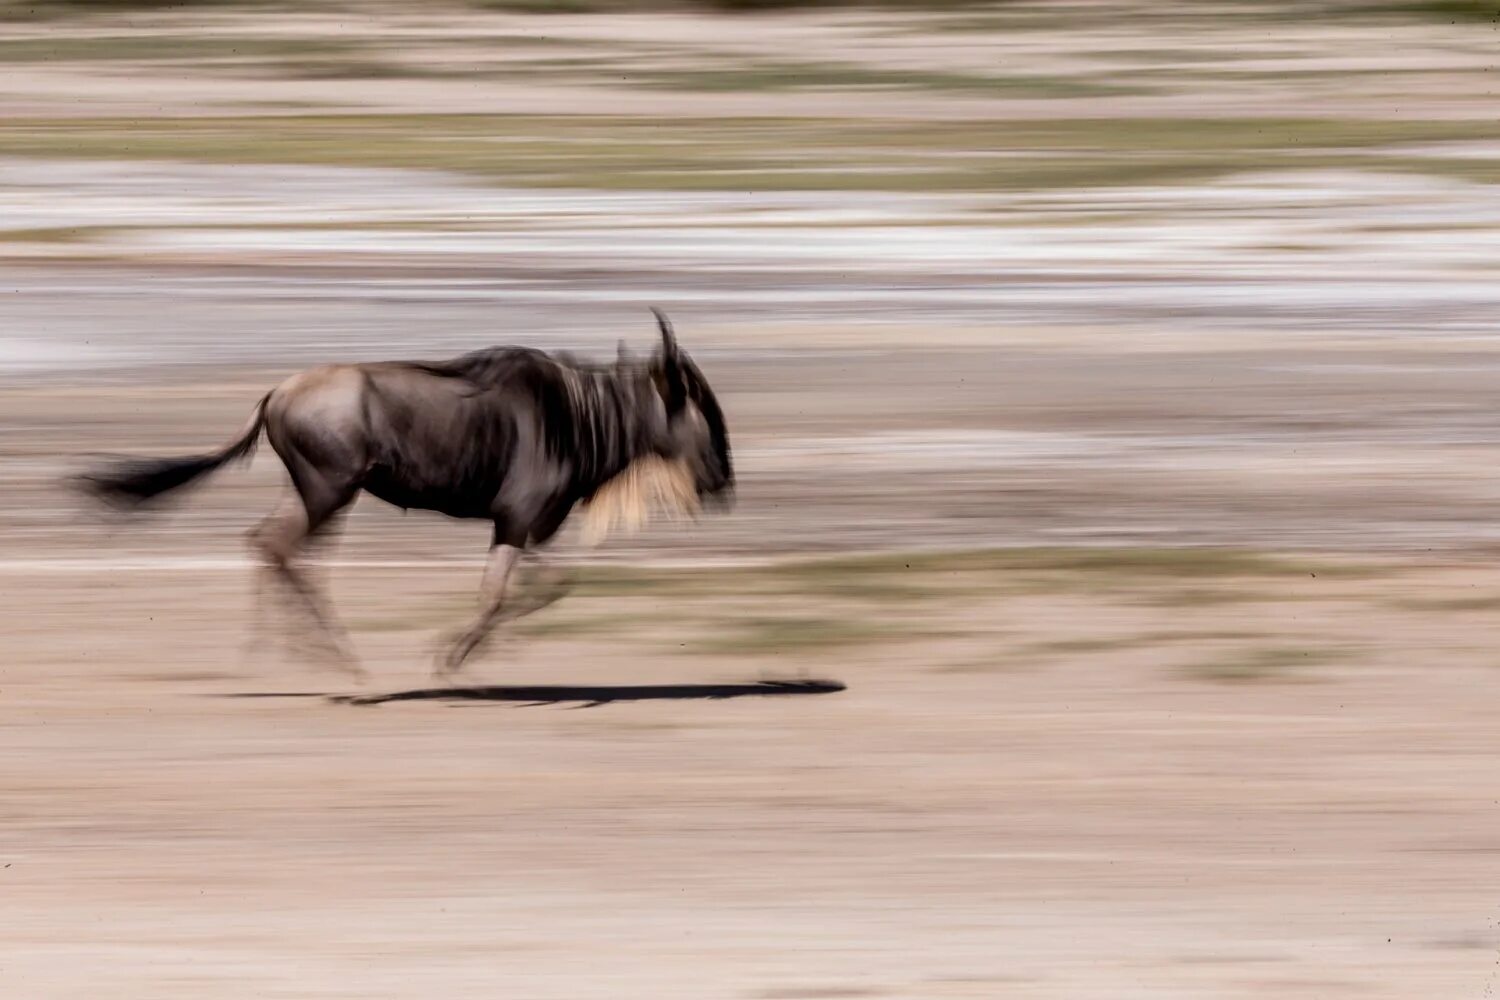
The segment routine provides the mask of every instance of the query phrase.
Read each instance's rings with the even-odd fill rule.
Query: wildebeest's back
[[[625,412],[636,407],[629,384],[619,379],[614,369],[584,363],[563,352],[552,354],[529,348],[505,347],[477,351],[448,362],[415,364],[414,370],[459,381],[469,392],[486,396],[518,415],[516,427],[522,449],[521,459],[533,458],[572,477],[574,487],[587,488],[618,472],[629,460],[636,415]],[[534,457],[527,452],[532,447],[540,452]]]

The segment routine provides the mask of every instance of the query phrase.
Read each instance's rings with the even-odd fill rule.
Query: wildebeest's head
[[[715,498],[727,501],[732,493],[734,478],[726,422],[715,395],[697,365],[678,346],[670,322],[659,310],[653,310],[659,324],[662,341],[650,364],[651,378],[665,405],[666,425],[657,446],[664,458],[686,462],[692,471],[697,492],[701,498]]]

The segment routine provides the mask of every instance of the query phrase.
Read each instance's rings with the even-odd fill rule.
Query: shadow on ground
[[[579,707],[593,707],[619,701],[709,700],[751,697],[832,694],[846,690],[843,683],[830,680],[800,680],[796,681],[765,681],[750,683],[574,686],[489,686],[425,688],[381,694],[350,696],[330,696],[328,700],[343,704],[368,706],[397,701],[433,701],[459,703],[500,702],[539,705],[579,702]]]

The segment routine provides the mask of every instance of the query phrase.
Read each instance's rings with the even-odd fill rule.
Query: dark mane
[[[690,359],[685,359],[684,370],[689,382],[689,391],[708,425],[713,449],[725,474],[732,479],[733,475],[732,457],[725,418],[716,396],[698,366]]]
[[[477,350],[449,360],[432,362],[407,362],[408,367],[427,374],[467,381],[477,389],[493,388],[519,373],[550,367],[558,367],[580,372],[604,371],[608,367],[583,361],[568,352],[547,352],[532,348],[508,346],[501,346]]]
[[[586,362],[567,352],[547,352],[533,348],[504,346],[478,350],[447,361],[405,363],[406,369],[461,382],[467,398],[487,397],[491,402],[524,400],[546,455],[569,470],[570,480],[584,498],[621,470],[644,449],[648,430],[642,422],[638,395],[646,369]]]

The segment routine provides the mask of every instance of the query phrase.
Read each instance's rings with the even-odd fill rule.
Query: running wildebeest
[[[656,309],[661,345],[648,361],[636,362],[623,352],[614,365],[597,365],[522,347],[495,347],[442,362],[388,362],[326,366],[291,376],[261,399],[244,431],[224,448],[208,454],[166,459],[124,459],[79,477],[79,486],[115,506],[135,507],[253,453],[262,429],[290,475],[296,499],[278,506],[249,536],[268,570],[290,589],[351,672],[361,673],[324,598],[296,562],[302,546],[363,491],[397,506],[493,522],[492,543],[482,586],[482,610],[441,659],[439,672],[454,673],[500,621],[537,608],[507,609],[506,587],[520,558],[551,539],[577,504],[594,501],[641,468],[667,469],[688,507],[707,497],[727,500],[734,486],[730,450],[723,412],[697,365],[679,349],[667,317]]]

